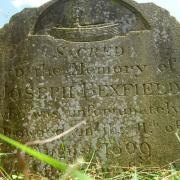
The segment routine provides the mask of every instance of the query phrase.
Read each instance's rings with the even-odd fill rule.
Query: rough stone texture
[[[95,153],[94,161],[100,161],[103,165],[124,166],[155,166],[164,165],[180,158],[180,146],[174,132],[180,127],[180,48],[180,25],[167,11],[151,3],[145,4],[138,4],[129,0],[98,0],[80,0],[72,1],[54,0],[37,9],[26,9],[12,17],[9,23],[0,30],[1,96],[1,129],[5,134],[23,142],[51,137],[61,133],[78,123],[84,120],[88,123],[61,140],[37,147],[41,151],[49,154],[60,160],[71,161],[82,156],[88,159],[94,151]],[[54,171],[30,159],[30,166],[45,175],[53,176]]]

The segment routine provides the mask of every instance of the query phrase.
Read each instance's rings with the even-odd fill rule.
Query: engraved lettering
[[[136,144],[132,142],[128,142],[126,145],[126,150],[130,155],[135,153],[136,149]]]
[[[151,146],[146,142],[144,142],[140,144],[139,148],[141,153],[149,156],[151,155]]]

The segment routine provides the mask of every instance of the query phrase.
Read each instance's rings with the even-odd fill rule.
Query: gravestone
[[[53,0],[38,8],[26,9],[12,17],[9,23],[0,30],[1,96],[1,132],[24,143],[30,141],[49,138],[58,135],[84,120],[87,124],[80,127],[61,139],[48,144],[35,146],[39,150],[61,160],[71,162],[81,156],[88,160],[94,152],[93,162],[99,161],[101,164],[115,167],[126,166],[161,166],[180,158],[180,145],[175,135],[176,131],[180,126],[180,25],[168,12],[152,3],[140,4],[130,0],[67,0]],[[53,170],[30,159],[30,166],[45,175],[53,176]]]

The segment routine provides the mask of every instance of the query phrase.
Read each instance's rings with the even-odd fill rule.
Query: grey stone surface
[[[99,161],[104,165],[115,166],[160,166],[179,159],[180,146],[174,132],[180,127],[180,47],[180,25],[167,11],[151,3],[141,4],[128,0],[80,0],[72,1],[54,0],[36,9],[26,9],[12,17],[9,23],[0,30],[1,96],[1,130],[7,135],[23,142],[39,139],[45,139],[61,133],[80,122],[85,120],[87,124],[62,139],[55,142],[37,147],[41,152],[47,153],[60,160],[71,161],[82,156],[88,160],[95,151],[94,162]],[[53,176],[54,172],[44,165],[30,159],[30,166],[45,175]]]

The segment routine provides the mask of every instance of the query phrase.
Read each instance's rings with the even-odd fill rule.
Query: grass
[[[175,134],[179,142],[180,142],[180,130],[179,128]]]
[[[169,167],[170,168],[159,169],[161,168],[153,168],[149,169],[147,168],[126,168],[122,169],[118,176],[117,175],[113,177],[109,178],[105,178],[104,176],[105,172],[97,173],[97,169],[96,166],[89,171],[88,173],[93,174],[94,174],[94,178],[98,180],[180,180],[180,171],[177,171],[173,166],[172,168],[170,164]]]
[[[180,172],[170,165],[169,164],[169,168],[164,169],[156,168],[149,169],[143,168],[145,169],[139,168],[140,169],[136,168],[123,169],[119,175],[109,178],[105,178],[104,175],[105,172],[97,172],[99,167],[99,166],[97,163],[93,168],[88,170],[87,173],[92,175],[91,176],[96,180],[180,180]],[[24,179],[22,174],[17,174],[19,175],[12,175],[11,178],[8,174],[6,177],[8,177],[7,180],[11,180],[18,179],[16,180]],[[48,180],[47,178],[38,176],[39,175],[30,174],[31,180]],[[68,176],[67,180],[75,180],[75,178],[69,177]],[[64,180],[61,178],[59,178],[59,180]],[[101,171],[100,168],[99,171]],[[0,170],[1,172],[1,168]]]
[[[33,149],[26,146],[6,136],[2,134],[0,134],[0,139],[13,146],[14,146],[24,152],[36,158],[37,159],[50,165],[56,169],[63,172],[67,173],[68,171],[72,171],[68,174],[70,175],[77,178],[79,180],[93,180],[89,176],[75,169],[72,169],[71,167],[64,163],[53,158],[49,156],[34,150]]]
[[[83,162],[83,160],[78,161],[72,166],[70,166],[62,162],[56,160],[51,157],[36,151],[9,138],[1,134],[0,135],[0,139],[18,148],[22,151],[27,153],[35,158],[47,163],[48,164],[59,170],[64,172],[64,173],[63,177],[62,175],[59,180],[94,180],[92,179],[99,180],[180,180],[180,170],[177,170],[173,165],[173,163],[165,167],[167,168],[139,168],[135,167],[129,168],[115,167],[119,169],[119,175],[117,175],[113,177],[108,178],[107,176],[110,176],[109,172],[105,172],[99,162],[93,163],[93,159],[95,154],[95,151],[93,154],[90,160],[90,162]],[[6,177],[2,179],[5,180],[11,180],[18,179],[16,180],[25,179],[25,178],[22,174],[14,175],[10,176],[1,166],[0,168],[1,176]],[[33,174],[29,176],[31,180],[47,180],[47,178],[44,178]],[[178,130],[175,134],[180,143],[180,130]],[[6,156],[9,154],[0,153],[0,156]],[[82,166],[81,171],[77,170],[79,166],[80,165]]]

